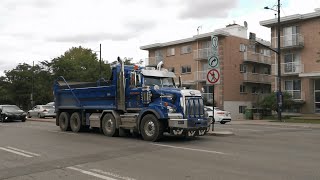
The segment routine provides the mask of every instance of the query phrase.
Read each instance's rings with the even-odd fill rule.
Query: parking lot
[[[147,142],[135,137],[123,137],[111,138],[97,132],[84,132],[75,134],[71,132],[61,132],[52,119],[43,119],[48,122],[33,121],[0,123],[0,179],[84,179],[131,180],[170,179],[185,180],[202,179],[241,179],[245,180],[252,179],[268,180],[273,179],[319,179],[320,175],[319,166],[320,159],[319,152],[320,146],[319,141],[320,129],[309,127],[298,127],[255,125],[247,125],[232,123],[223,125],[217,124],[215,128],[218,131],[232,131],[236,135],[227,137],[213,136],[207,136],[191,139],[167,137],[160,142],[154,143]]]

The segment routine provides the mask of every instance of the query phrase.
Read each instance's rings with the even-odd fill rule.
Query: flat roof
[[[283,23],[289,23],[301,21],[309,19],[316,18],[320,17],[320,10],[318,9],[315,10],[317,11],[305,14],[296,14],[283,17],[280,17],[280,22]],[[260,21],[260,25],[263,26],[268,27],[272,27],[277,25],[278,19],[276,18],[272,19],[266,20],[263,21]]]
[[[151,44],[143,46],[140,47],[141,50],[147,50],[155,48],[165,47],[173,45],[181,44],[191,42],[193,42],[200,39],[207,38],[211,37],[211,35],[220,36],[230,36],[230,33],[229,33],[225,31],[219,30],[215,30],[215,31],[207,33],[196,35],[190,38],[188,38],[172,41],[167,42],[163,43],[159,43]]]

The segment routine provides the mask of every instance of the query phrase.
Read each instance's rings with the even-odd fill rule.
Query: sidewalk
[[[235,120],[230,123],[230,124],[239,125],[259,125],[276,126],[293,127],[309,128],[313,128],[320,129],[320,124],[302,123],[295,123],[277,122],[269,122],[273,120]]]

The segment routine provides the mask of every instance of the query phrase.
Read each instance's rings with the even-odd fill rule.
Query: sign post
[[[214,125],[215,121],[214,112],[214,85],[216,84],[220,84],[221,75],[220,70],[220,66],[218,48],[218,37],[213,35],[212,34],[211,39],[212,55],[208,57],[208,67],[206,79],[207,79],[206,83],[213,86],[212,99],[213,116],[212,123],[212,131],[214,131]]]

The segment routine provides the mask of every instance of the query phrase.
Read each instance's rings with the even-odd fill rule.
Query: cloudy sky
[[[30,63],[45,60],[49,60],[60,55],[73,46],[81,46],[98,51],[100,42],[102,46],[102,58],[110,62],[115,60],[117,56],[124,57],[133,57],[135,61],[146,58],[148,53],[139,49],[140,46],[159,42],[170,41],[190,37],[197,34],[197,27],[201,25],[200,33],[210,32],[215,29],[222,28],[226,25],[235,22],[243,26],[244,20],[248,22],[249,32],[256,32],[257,36],[270,41],[270,29],[259,26],[259,21],[274,18],[275,12],[263,9],[264,6],[274,6],[278,0],[60,0],[0,0],[0,75],[4,75],[3,70],[10,70],[20,63]],[[281,12],[283,16],[301,13],[313,12],[315,8],[320,8],[320,0],[308,0],[308,2],[300,0],[281,0],[282,4]]]

